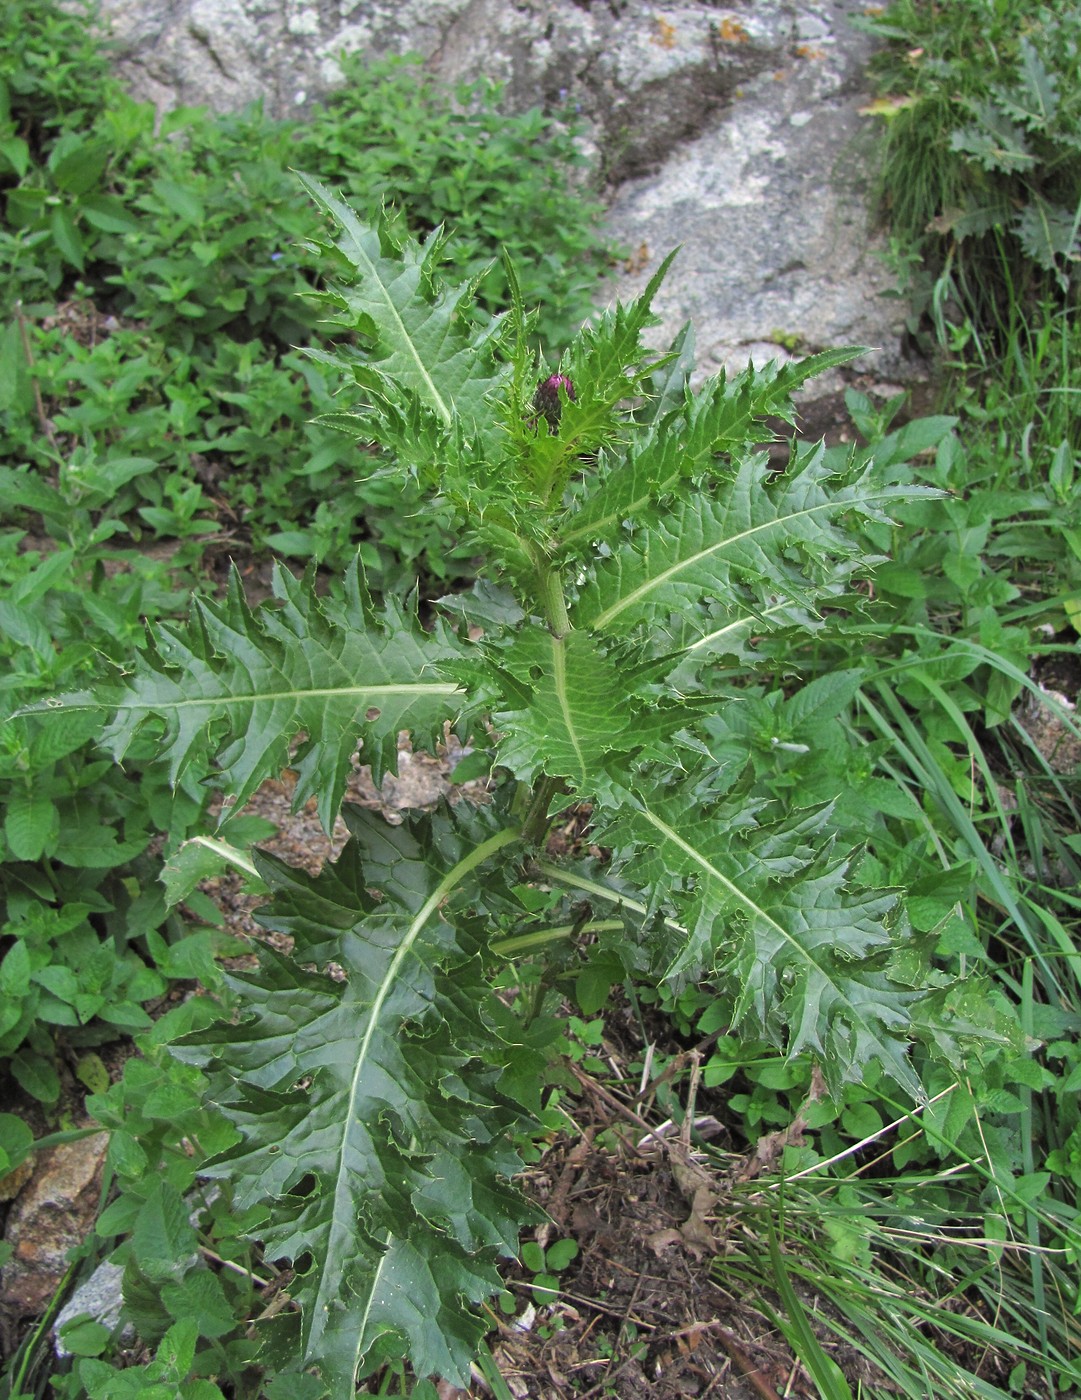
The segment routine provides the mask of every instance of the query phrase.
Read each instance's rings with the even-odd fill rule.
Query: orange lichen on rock
[[[652,39],[653,43],[666,49],[672,49],[675,45],[677,31],[673,25],[661,17],[657,17],[655,22],[657,31]]]

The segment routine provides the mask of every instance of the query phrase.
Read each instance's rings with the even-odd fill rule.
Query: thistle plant
[[[266,1364],[313,1374],[336,1400],[390,1358],[406,1357],[416,1374],[464,1382],[484,1325],[478,1314],[533,1212],[514,1187],[518,1152],[540,1113],[553,1019],[522,1017],[495,991],[511,959],[553,951],[639,981],[710,986],[736,1033],[815,1059],[832,1091],[870,1074],[890,1080],[914,1102],[922,1093],[913,1058],[949,1052],[948,991],[927,968],[895,892],[864,887],[832,828],[830,804],[783,808],[757,785],[749,763],[718,752],[714,722],[757,671],[795,675],[800,646],[866,599],[854,587],[872,565],[854,525],[888,521],[891,506],[921,493],[898,464],[880,472],[866,454],[797,444],[784,471],[769,462],[767,417],[794,421],[790,394],[814,373],[857,352],[834,352],[689,386],[693,337],[685,329],[667,353],[647,352],[641,340],[667,259],[640,298],[584,327],[554,371],[530,349],[531,322],[507,265],[513,305],[495,321],[472,314],[472,287],[443,285],[439,237],[400,243],[387,225],[366,226],[327,188],[303,178],[337,235],[318,249],[330,280],[321,298],[337,330],[334,350],[311,353],[343,371],[357,402],[330,420],[366,445],[359,459],[395,480],[417,482],[483,562],[472,590],[441,601],[423,626],[412,603],[373,602],[358,564],[330,598],[279,569],[274,600],[252,612],[235,577],[225,600],[195,599],[189,626],[162,626],[120,681],[67,703],[111,707],[106,739],[116,756],[156,727],[174,781],[196,774],[242,805],[266,777],[293,769],[298,805],[314,798],[328,830],[340,809],[357,747],[377,779],[396,764],[399,733],[433,746],[451,725],[491,777],[490,802],[416,815],[398,827],[346,806],[346,849],[314,877],[257,852],[254,859],[272,897],[259,919],[292,940],[291,954],[264,946],[257,971],[230,975],[230,1016],[175,1043],[174,1053],[208,1074],[208,1101],[232,1126],[233,1144],[202,1164],[202,1175],[220,1180],[269,1259],[290,1262],[297,1310],[266,1323]],[[603,861],[549,855],[545,842],[555,813],[588,801]]]

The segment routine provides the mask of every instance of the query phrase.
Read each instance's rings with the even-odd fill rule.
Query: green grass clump
[[[936,276],[949,275],[962,306],[978,325],[986,327],[1013,296],[1037,296],[1051,286],[1071,297],[1072,274],[1081,248],[1081,92],[1076,78],[1081,55],[1081,11],[1075,4],[1038,5],[1029,0],[951,0],[944,4],[897,0],[879,17],[862,17],[860,23],[888,43],[873,62],[882,99],[877,108],[887,119],[879,187],[881,203],[893,234],[906,247],[915,250]]]

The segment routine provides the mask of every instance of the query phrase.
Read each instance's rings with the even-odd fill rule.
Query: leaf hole
[[[379,719],[381,712],[380,707],[372,706],[366,710],[365,718],[367,722],[372,723]]]
[[[543,676],[543,672],[541,667],[537,665],[532,665],[529,669],[530,678],[535,682],[539,682]]]

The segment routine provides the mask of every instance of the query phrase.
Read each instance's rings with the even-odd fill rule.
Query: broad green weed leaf
[[[26,1092],[39,1101],[47,1105],[55,1103],[60,1094],[60,1081],[54,1064],[44,1056],[24,1048],[11,1060],[11,1071],[16,1080]]]
[[[189,1317],[180,1320],[173,1324],[159,1345],[155,1360],[164,1370],[169,1379],[176,1382],[182,1381],[190,1371],[194,1360],[199,1331],[196,1319]]]
[[[191,1270],[178,1284],[166,1284],[162,1290],[162,1302],[176,1320],[192,1319],[196,1323],[199,1335],[212,1338],[224,1336],[236,1326],[237,1321],[218,1276],[205,1268]]]
[[[56,208],[50,217],[50,231],[54,242],[66,262],[79,271],[83,270],[86,250],[77,225],[68,208]]]
[[[25,352],[17,323],[13,320],[0,335],[0,411],[7,412],[26,397],[29,381]]]
[[[1010,174],[1032,170],[1038,162],[1030,147],[1023,129],[1012,121],[990,102],[980,102],[971,104],[976,121],[953,131],[950,140],[950,150],[972,157],[985,171]]]
[[[11,854],[19,860],[36,861],[56,842],[60,829],[59,813],[54,802],[46,792],[16,791],[10,795],[4,821],[4,832]]]
[[[1035,132],[1046,128],[1054,121],[1059,109],[1060,101],[1058,77],[1048,69],[1035,45],[1026,36],[1019,40],[1021,59],[1018,84],[1008,91],[999,91],[999,100],[1009,115]]]
[[[132,1236],[133,1247],[140,1271],[149,1278],[159,1282],[173,1280],[183,1275],[193,1257],[197,1244],[197,1237],[189,1220],[190,1208],[173,1185],[166,1181],[159,1180],[154,1182],[137,1216]]]
[[[178,216],[183,224],[192,225],[197,227],[204,224],[206,220],[205,206],[195,192],[173,180],[165,178],[158,178],[151,183],[154,194],[169,211]],[[142,203],[144,208],[149,201],[145,199]]]
[[[209,836],[199,835],[185,842],[168,859],[163,866],[161,877],[168,905],[172,907],[184,900],[203,880],[217,874],[225,867],[241,871],[248,881],[247,889],[262,893],[261,881],[249,855],[229,842]]]
[[[16,939],[6,952],[0,966],[0,990],[6,998],[21,998],[29,991],[32,968],[29,947],[24,939]]]
[[[21,1163],[30,1152],[33,1142],[33,1133],[23,1119],[13,1114],[0,1111],[0,1173],[5,1174]]]

